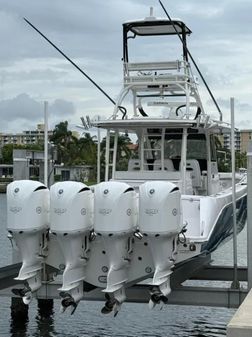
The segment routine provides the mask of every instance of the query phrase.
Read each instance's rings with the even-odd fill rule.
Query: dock
[[[247,172],[247,188],[248,186],[247,195],[247,259],[248,271],[247,278],[248,284],[247,289],[248,293],[246,297],[230,321],[227,326],[227,337],[252,337],[252,142],[250,141],[248,149],[247,158],[248,167]]]
[[[238,309],[235,314],[232,318],[227,327],[227,337],[251,337],[252,335],[252,290],[250,290],[250,291],[241,305]]]

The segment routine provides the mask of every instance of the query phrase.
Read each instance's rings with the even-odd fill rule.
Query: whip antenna
[[[26,23],[28,24],[38,33],[51,45],[66,59],[78,70],[97,88],[99,90],[115,105],[116,105],[116,103],[100,86],[89,76],[73,61],[61,50],[51,41],[38,29],[29,21],[25,18],[23,18]],[[126,113],[125,111],[126,109],[122,107],[118,106],[119,110],[123,113],[123,117],[124,117]]]
[[[191,54],[183,40],[180,35],[177,29],[170,16],[166,10],[161,0],[159,0],[159,2],[167,17],[171,23],[176,33],[183,45],[183,46],[188,54],[195,67],[201,78],[203,82],[206,87],[208,92],[212,99],[220,115],[220,119],[222,122],[222,113],[220,108],[211,91],[202,74],[199,68],[193,58]]]

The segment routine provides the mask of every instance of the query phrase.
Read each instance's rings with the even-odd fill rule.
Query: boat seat
[[[186,162],[186,169],[187,171],[191,171],[192,185],[193,188],[197,188],[201,187],[202,183],[201,177],[201,173],[200,166],[198,160],[194,159],[188,159]]]
[[[130,159],[128,162],[128,171],[139,171],[140,169],[140,159]]]
[[[171,172],[175,171],[173,163],[171,159],[164,159],[164,169],[165,171],[169,171]],[[162,170],[162,167],[161,160],[155,160],[154,164],[154,168],[155,172],[157,170]]]

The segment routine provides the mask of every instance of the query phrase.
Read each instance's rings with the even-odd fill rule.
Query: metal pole
[[[185,128],[183,128],[182,142],[181,157],[181,168],[180,168],[182,179],[182,194],[185,194],[186,192],[186,163],[187,145],[187,129]]]
[[[46,100],[44,103],[44,183],[47,187],[48,185],[48,103]]]
[[[97,142],[98,140],[97,149],[97,183],[100,183],[100,154],[101,156],[100,149],[100,143],[101,139],[100,134],[100,129],[98,126],[97,131]],[[100,120],[100,116],[98,116],[98,121]]]
[[[247,262],[248,282],[248,292],[252,287],[252,141],[250,141],[248,146],[247,161]]]
[[[110,151],[110,129],[107,130],[106,143],[105,160],[105,181],[108,181],[109,175],[109,167]]]
[[[237,234],[236,213],[236,198],[235,177],[235,130],[234,109],[234,98],[232,97],[230,98],[231,118],[231,147],[232,169],[232,195],[233,217],[233,256],[234,272],[234,276],[233,281],[231,287],[234,288],[239,288],[238,274],[237,267]]]
[[[114,137],[113,155],[112,171],[112,178],[113,180],[115,176],[116,166],[116,157],[117,153],[118,139],[118,131],[116,131]]]

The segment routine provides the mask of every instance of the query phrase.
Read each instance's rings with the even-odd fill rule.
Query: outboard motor
[[[170,285],[170,276],[175,259],[174,254],[176,251],[176,238],[181,230],[180,211],[180,193],[176,185],[169,182],[159,181],[152,181],[144,183],[140,186],[139,195],[139,228],[145,238],[148,242],[151,252],[155,269],[154,275],[152,280],[151,297],[149,303],[149,307],[152,308],[157,304],[162,302],[166,304],[168,300],[167,296],[171,292]]]
[[[101,183],[95,186],[94,223],[94,229],[97,235],[103,241],[104,247],[104,254],[106,254],[108,262],[107,284],[106,289],[104,289],[106,301],[105,305],[102,309],[102,313],[109,313],[113,311],[115,316],[118,312],[122,304],[126,298],[124,286],[128,279],[127,270],[129,266],[132,240],[132,235],[135,229],[137,220],[136,199],[136,193],[132,187],[125,183],[113,181]]]
[[[49,191],[46,186],[39,182],[28,180],[21,180],[10,183],[7,188],[7,229],[9,232],[9,236],[15,243],[18,249],[21,258],[22,266],[17,277],[14,279],[24,282],[24,289],[12,289],[14,294],[22,297],[25,304],[29,304],[32,299],[32,293],[38,290],[41,286],[41,275],[42,263],[44,259],[44,250],[46,247],[46,236],[49,225]]]
[[[71,307],[71,314],[73,314],[79,302],[83,296],[83,281],[85,277],[85,267],[88,261],[89,243],[89,235],[92,228],[93,206],[93,195],[89,187],[84,184],[79,182],[68,181],[57,183],[51,186],[50,193],[51,202],[50,219],[50,228],[52,235],[55,235],[64,257],[65,268],[63,274],[63,282],[62,286],[59,290],[62,298],[61,307],[63,313],[67,307]]]

